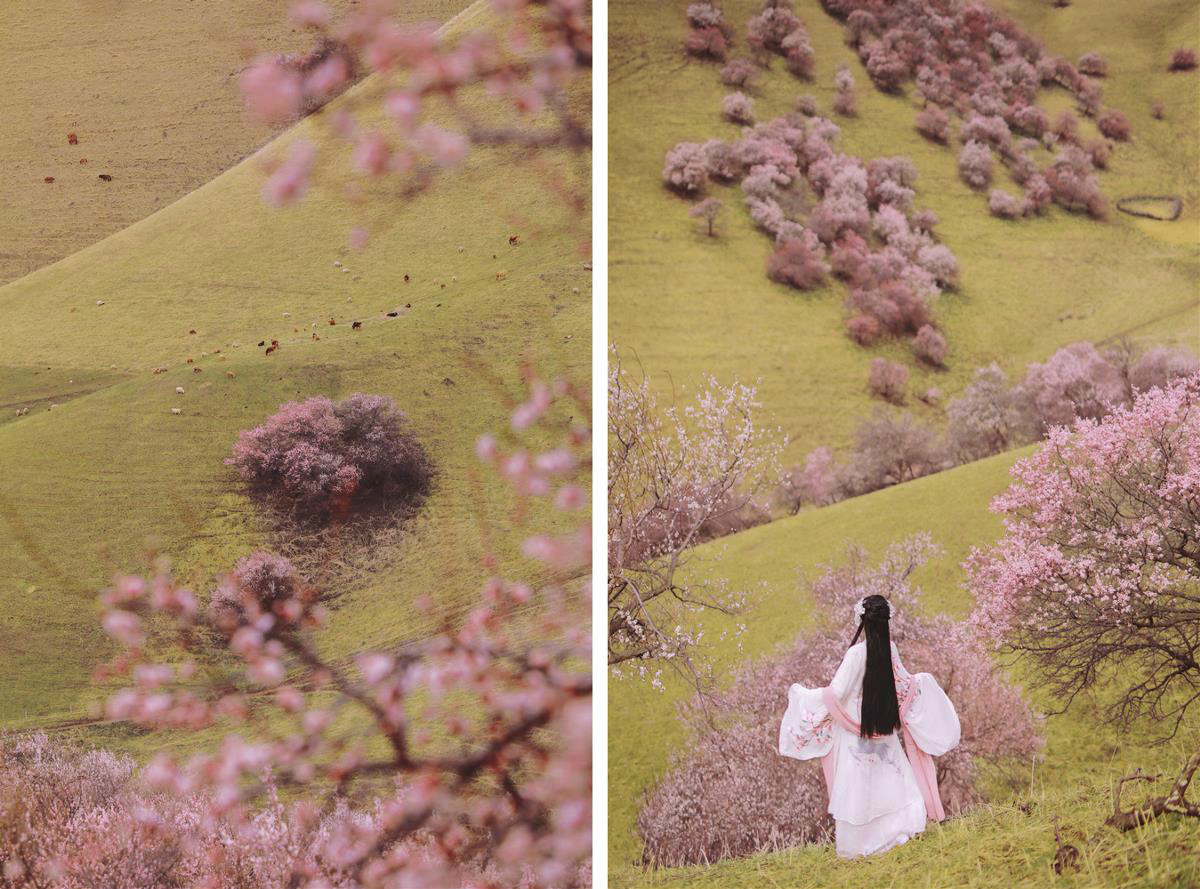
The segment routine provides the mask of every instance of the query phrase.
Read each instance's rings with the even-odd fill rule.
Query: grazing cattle
[[[272,345],[266,349],[265,354],[270,355],[278,349],[278,345]]]
[[[311,336],[313,341],[318,341],[321,339],[320,338],[314,331]]]
[[[153,374],[158,375],[167,372],[167,367],[157,367],[153,369]]]
[[[171,408],[171,414],[176,415],[181,415],[183,411],[179,408]]]
[[[408,273],[404,274],[403,279],[405,283],[409,283],[410,279],[410,277]]]
[[[362,321],[352,321],[352,329],[361,329],[362,325]]]
[[[412,308],[412,304],[410,303],[406,303],[405,306],[406,309],[410,309]]]
[[[68,144],[74,145],[78,144],[78,138],[76,132],[69,132],[67,138]]]
[[[193,374],[197,374],[202,372],[202,368],[200,367],[194,367],[193,370]]]
[[[177,394],[183,394],[185,393],[185,389],[181,386],[176,386],[175,390]]]
[[[235,372],[231,371],[226,371],[226,374],[227,378],[235,378],[236,376]]]
[[[519,244],[519,235],[514,234],[514,235],[509,236],[508,241],[509,245],[515,246]]]
[[[104,173],[98,174],[98,178],[106,182],[111,182],[113,178],[110,174]]]
[[[81,165],[85,165],[88,163],[88,159],[86,157],[82,157],[79,162]]]
[[[496,280],[502,280],[506,278],[508,272],[502,271],[498,271],[500,272],[496,272]]]
[[[328,323],[331,327],[336,325],[336,321],[333,317],[329,317]]]
[[[400,314],[398,310],[394,310],[386,313],[387,317],[392,318],[396,317]]]
[[[45,176],[43,181],[48,184],[53,182],[55,181],[55,177],[53,176]]]
[[[190,329],[189,332],[190,335],[196,335],[197,331],[194,329]]]
[[[101,306],[105,305],[105,301],[103,300],[96,300],[96,304],[97,306]]]

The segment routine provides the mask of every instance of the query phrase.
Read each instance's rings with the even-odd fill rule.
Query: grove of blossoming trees
[[[1100,419],[1131,403],[1139,394],[1164,387],[1200,371],[1200,360],[1186,348],[1159,346],[1140,349],[1128,344],[1100,351],[1092,343],[1080,342],[1063,347],[1043,362],[1029,364],[1023,377],[1013,384],[996,363],[978,369],[964,391],[946,404],[946,425],[943,433],[907,413],[891,413],[881,408],[858,424],[853,447],[844,462],[838,463],[829,449],[822,446],[810,453],[803,464],[788,470],[778,496],[792,511],[806,504],[822,505],[992,455],[1045,438],[1054,427],[1068,426],[1080,418]],[[873,394],[896,403],[903,395],[902,365],[875,358],[867,385]],[[921,350],[928,350],[927,361],[934,361],[946,344],[933,338],[937,331],[923,326],[916,339]]]
[[[851,547],[843,565],[829,566],[809,585],[814,604],[822,618],[819,630],[802,633],[785,649],[739,668],[729,688],[690,703],[684,711],[693,737],[667,774],[645,797],[636,825],[644,842],[643,863],[649,866],[676,866],[711,862],[789,846],[827,841],[833,833],[821,771],[815,763],[800,763],[778,755],[778,724],[788,685],[798,681],[815,688],[829,683],[847,647],[854,604],[864,595],[885,594],[895,609],[889,626],[909,672],[930,671],[940,680],[959,711],[963,733],[961,746],[937,761],[940,794],[949,815],[963,813],[983,800],[979,771],[985,765],[1024,769],[1041,748],[1035,718],[1015,687],[995,673],[969,622],[920,615],[921,591],[910,583],[911,574],[938,550],[924,534],[890,547],[878,566],[872,566],[861,548]]]
[[[949,113],[957,114],[963,121],[959,136],[965,145],[958,165],[963,178],[972,188],[985,189],[991,182],[992,151],[996,152],[1018,183],[1027,188],[1025,207],[1045,207],[1029,191],[1038,171],[1030,151],[1040,145],[1052,150],[1079,144],[1073,121],[1051,128],[1037,103],[1039,91],[1047,85],[1059,85],[1073,94],[1081,114],[1096,119],[1102,135],[1119,142],[1129,138],[1130,128],[1125,115],[1113,108],[1101,114],[1103,90],[1097,80],[1107,75],[1107,60],[1094,53],[1083,54],[1077,67],[1067,60],[1047,54],[1041,44],[1008,19],[983,4],[963,4],[942,0],[821,0],[826,11],[845,22],[846,41],[856,52],[878,89],[895,94],[911,81],[926,105],[917,115],[916,129],[927,138],[944,144],[949,139]],[[1069,194],[1074,183],[1064,183],[1063,200],[1055,188],[1055,200],[1067,209],[1083,211],[1102,219],[1104,201],[1095,182],[1087,183],[1088,200],[1078,201]],[[1033,137],[1030,143],[1014,142],[1012,131]],[[1086,179],[1094,168],[1076,171],[1077,177]],[[1041,175],[1052,182],[1048,170]]]
[[[588,884],[591,847],[591,712],[590,633],[568,601],[569,589],[496,576],[487,581],[467,619],[423,641],[354,655],[350,664],[324,656],[315,637],[329,616],[318,592],[304,583],[285,558],[259,552],[244,558],[201,608],[201,597],[178,584],[159,562],[149,576],[122,576],[103,594],[103,626],[122,649],[98,674],[107,681],[129,683],[108,698],[106,715],[150,730],[222,728],[228,733],[218,747],[183,758],[161,752],[137,775],[131,761],[100,752],[81,754],[35,739],[0,745],[0,870],[6,886],[131,889],[272,886],[350,889],[405,886],[567,887]],[[534,503],[550,502],[562,517],[551,531],[514,524],[524,555],[560,578],[585,578],[591,558],[583,479],[589,471],[590,429],[563,415],[588,416],[589,401],[564,381],[543,382],[528,372],[529,398],[512,412],[512,435],[480,437],[477,454],[510,485],[521,515],[545,514]],[[531,642],[528,620],[515,627],[521,605],[536,599],[540,609]],[[291,802],[281,803],[275,788],[292,789]]]
[[[662,175],[664,185],[685,197],[702,196],[709,181],[740,184],[751,221],[776,243],[767,263],[768,278],[804,291],[823,285],[830,270],[849,287],[847,329],[852,340],[870,346],[887,337],[915,337],[922,327],[937,328],[931,306],[942,291],[957,286],[960,268],[952,252],[933,237],[936,216],[914,209],[916,170],[906,157],[881,157],[866,162],[835,150],[839,127],[810,107],[754,125],[752,101],[738,91],[724,97],[721,114],[732,122],[746,124],[737,140],[678,143],[667,152]],[[788,53],[808,45],[806,33],[785,0],[766,0],[749,25],[751,43],[761,57],[772,52]],[[837,110],[844,115],[854,114],[854,79],[847,68],[837,74]],[[750,69],[734,60],[721,69],[721,81],[742,84],[750,80]],[[720,12],[709,4],[703,4],[707,20]],[[929,337],[913,347],[922,358]],[[810,210],[810,193],[818,199]]]

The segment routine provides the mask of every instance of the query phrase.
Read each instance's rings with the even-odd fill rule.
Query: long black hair
[[[863,600],[863,615],[851,645],[856,643],[860,634],[865,631],[866,663],[862,689],[862,703],[860,721],[862,737],[889,735],[901,727],[891,655],[889,627],[890,609],[887,599],[880,595],[870,595]]]

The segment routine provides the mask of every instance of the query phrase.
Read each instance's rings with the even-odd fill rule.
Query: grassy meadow
[[[359,390],[391,396],[406,414],[437,468],[433,490],[418,515],[368,548],[348,542],[320,568],[333,598],[331,623],[318,642],[336,660],[367,648],[418,638],[471,605],[487,572],[480,561],[509,517],[506,487],[486,474],[472,451],[479,434],[505,427],[510,408],[524,395],[517,364],[527,358],[543,375],[588,379],[591,296],[586,227],[545,189],[548,173],[578,189],[591,180],[586,156],[541,157],[538,168],[511,151],[481,150],[413,196],[377,192],[363,210],[345,199],[345,186],[357,176],[319,114],[306,119],[252,156],[140,221],[0,289],[0,564],[0,729],[78,725],[100,693],[90,682],[91,667],[109,651],[98,623],[97,593],[118,570],[139,570],[150,538],[202,595],[242,555],[271,543],[271,531],[223,463],[240,429],[255,425],[285,401],[321,394],[337,399]],[[274,211],[261,202],[262,164],[302,136],[330,155],[306,199],[292,208]],[[441,2],[411,5],[410,11],[466,28],[488,24],[488,5]],[[118,726],[87,725],[86,737],[140,752],[165,741]],[[371,233],[370,245],[357,253],[346,248],[348,230],[365,222]],[[529,570],[515,553],[502,548],[502,568]],[[174,736],[164,743],[196,745],[203,736]],[[427,614],[412,604],[427,594],[437,606]],[[270,357],[255,344],[274,339],[282,346]],[[574,99],[584,113],[591,98],[582,90]],[[255,4],[242,4],[241,16],[260,15]]]
[[[822,11],[816,0],[794,4],[810,33],[817,67],[811,83],[788,75],[778,59],[753,92],[757,118],[764,121],[792,110],[797,95],[810,94],[841,129],[840,150],[863,157],[907,155],[918,169],[916,207],[932,209],[942,221],[936,233],[959,257],[962,286],[941,296],[935,311],[951,348],[946,373],[917,366],[906,344],[895,343],[864,351],[844,334],[841,282],[804,293],[768,281],[764,269],[771,239],[754,229],[736,186],[708,188],[727,206],[718,237],[710,240],[688,213],[691,204],[661,186],[663,156],[676,142],[735,137],[738,127],[720,118],[719,65],[685,58],[686,4],[615,0],[610,5],[610,338],[627,360],[637,358],[663,398],[689,390],[705,374],[757,384],[766,412],[790,438],[789,459],[798,460],[815,445],[848,445],[856,420],[872,406],[865,384],[871,356],[881,355],[910,364],[912,392],[938,386],[948,398],[962,389],[976,368],[995,360],[1013,376],[1069,342],[1129,336],[1162,340],[1200,338],[1200,212],[1195,172],[1200,166],[1200,95],[1195,74],[1167,74],[1166,63],[1174,46],[1194,43],[1199,24],[1194,4],[1169,0],[1135,6],[1080,0],[1063,12],[1035,0],[1005,2],[1002,7],[1056,53],[1074,59],[1087,50],[1108,56],[1111,72],[1104,84],[1106,102],[1125,111],[1134,127],[1131,143],[1118,145],[1099,181],[1110,202],[1126,194],[1175,193],[1184,198],[1184,215],[1174,223],[1144,222],[1114,211],[1105,224],[1054,209],[1044,218],[1007,222],[988,215],[985,195],[973,192],[957,177],[956,146],[935,146],[914,131],[915,89],[899,97],[878,93],[842,37],[841,25]],[[859,113],[853,120],[832,115],[833,75],[841,63],[849,63],[858,84]],[[738,32],[732,56],[745,53],[744,23],[760,4],[754,0],[731,0],[720,5]],[[1070,105],[1066,91],[1042,92],[1048,111]],[[914,413],[935,421],[940,409],[913,403]],[[1165,121],[1149,116],[1155,98],[1168,106]],[[1007,174],[998,164],[997,186],[1005,187]]]
[[[726,206],[717,239],[706,238],[685,201],[661,186],[662,157],[674,143],[735,136],[737,127],[720,119],[719,66],[683,56],[686,2],[651,4],[617,0],[610,4],[610,338],[625,359],[645,370],[663,400],[679,399],[709,372],[723,381],[757,382],[765,422],[789,435],[786,462],[797,462],[815,445],[848,446],[856,422],[874,406],[865,388],[869,361],[878,354],[907,363],[914,393],[934,385],[953,398],[977,367],[995,360],[1013,376],[1072,341],[1109,342],[1121,337],[1200,347],[1200,149],[1200,78],[1165,71],[1173,48],[1196,45],[1200,17],[1194,4],[1170,0],[1134,5],[1075,0],[1064,10],[1036,0],[998,0],[994,3],[1057,54],[1073,59],[1090,50],[1109,58],[1104,104],[1124,110],[1134,127],[1131,142],[1117,145],[1099,181],[1110,202],[1130,194],[1176,194],[1184,200],[1183,216],[1174,223],[1143,221],[1113,211],[1103,224],[1054,209],[1044,218],[1008,223],[987,214],[986,195],[972,192],[956,175],[957,145],[933,146],[914,131],[915,89],[895,97],[878,93],[818,0],[795,1],[815,49],[816,73],[811,83],[792,78],[778,59],[752,92],[759,121],[788,112],[798,95],[810,94],[841,128],[840,150],[863,157],[907,155],[918,168],[916,207],[932,209],[941,219],[937,234],[959,258],[963,283],[941,297],[935,311],[950,343],[949,370],[940,373],[918,366],[904,343],[863,350],[844,335],[841,283],[804,293],[768,281],[763,272],[771,241],[753,228],[738,188],[709,187]],[[791,849],[706,867],[643,871],[635,825],[640,798],[689,747],[675,708],[686,688],[666,670],[664,693],[630,680],[610,684],[610,885],[621,887],[920,887],[969,886],[1186,887],[1200,884],[1200,836],[1189,819],[1163,819],[1135,833],[1120,834],[1102,824],[1111,809],[1110,781],[1138,767],[1172,777],[1200,740],[1194,721],[1169,743],[1156,743],[1144,726],[1127,732],[1093,716],[1095,701],[1079,700],[1066,715],[1046,718],[1044,758],[1015,786],[990,777],[991,802],[966,817],[930,827],[921,839],[877,859],[841,863],[828,846]],[[774,522],[705,545],[690,553],[689,577],[719,577],[758,593],[741,639],[713,644],[719,677],[751,657],[771,652],[814,623],[804,582],[820,565],[840,562],[850,541],[879,557],[890,543],[926,530],[945,551],[916,575],[928,608],[962,616],[972,607],[960,563],[972,546],[996,540],[1003,528],[987,503],[1007,485],[1009,467],[1028,448]],[[858,117],[840,118],[831,113],[834,71],[847,62],[858,83]],[[1057,878],[1052,869],[1055,816],[1067,841],[1081,849],[1081,871]],[[732,57],[745,53],[745,21],[761,5],[753,0],[720,3],[736,34]],[[1040,709],[1052,705],[1019,664],[1013,674]],[[1071,96],[1055,88],[1039,100],[1051,114],[1072,105]],[[941,410],[911,400],[906,408],[936,425]],[[718,616],[704,619],[709,639],[733,623]],[[1167,106],[1164,121],[1150,117],[1154,100]],[[997,186],[1017,191],[998,164]],[[1126,804],[1151,790],[1126,788]]]

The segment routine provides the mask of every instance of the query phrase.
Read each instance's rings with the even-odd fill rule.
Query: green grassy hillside
[[[842,284],[803,294],[767,280],[763,270],[771,242],[753,228],[737,188],[710,187],[728,208],[719,239],[708,239],[688,215],[689,203],[661,187],[664,153],[678,141],[732,137],[738,128],[721,120],[718,65],[687,59],[680,50],[687,31],[684,2],[654,4],[617,0],[610,5],[610,338],[626,356],[636,355],[662,393],[692,385],[705,373],[759,384],[766,412],[791,437],[790,459],[819,444],[844,445],[870,402],[865,385],[870,357],[880,354],[908,362],[914,391],[937,385],[949,396],[960,390],[977,366],[996,360],[1012,374],[1076,339],[1103,341],[1123,334],[1200,342],[1200,221],[1195,171],[1200,165],[1200,76],[1165,72],[1172,48],[1195,43],[1200,20],[1195,4],[1173,0],[1127,6],[1080,0],[1063,12],[1040,0],[1008,0],[1002,7],[1055,52],[1075,60],[1083,51],[1098,51],[1110,59],[1110,75],[1104,83],[1106,101],[1127,113],[1135,129],[1132,143],[1118,146],[1100,183],[1110,199],[1133,193],[1179,193],[1185,200],[1184,216],[1175,223],[1143,223],[1117,212],[1104,224],[1054,210],[1045,218],[1010,223],[988,216],[985,200],[957,179],[955,151],[922,140],[913,128],[916,100],[879,94],[842,38],[841,27],[812,0],[794,4],[810,32],[817,62],[813,83],[801,82],[785,72],[778,59],[754,95],[759,120],[789,112],[798,94],[815,95],[820,112],[831,116],[832,80],[838,64],[849,63],[859,85],[859,114],[853,119],[833,117],[842,129],[841,150],[861,156],[905,155],[919,168],[917,205],[934,210],[942,221],[937,233],[960,259],[962,287],[942,297],[936,311],[951,347],[948,373],[916,367],[905,344],[863,350],[843,333]],[[731,0],[720,5],[738,32],[733,55],[745,52],[744,26],[759,0]],[[1065,91],[1043,93],[1049,110],[1070,104]],[[1165,121],[1152,120],[1149,106],[1158,98],[1168,107]],[[916,405],[913,409],[935,419],[934,409]]]
[[[266,142],[273,132],[244,113],[236,76],[254,52],[304,52],[312,41],[287,18],[288,1],[158,0],[149,12],[143,5],[102,0],[13,0],[0,6],[0,151],[6,165],[0,192],[5,211],[0,220],[0,284],[8,282],[113,234],[204,184]],[[399,6],[400,17],[411,22],[444,22],[467,6],[469,0],[408,0]],[[340,11],[352,6],[350,0],[334,0],[329,6]],[[67,143],[70,132],[77,133],[78,145]],[[112,182],[100,181],[100,172],[113,176]]]
[[[667,771],[673,754],[686,752],[687,736],[674,711],[687,687],[667,670],[663,693],[635,681],[610,681],[609,793],[611,886],[744,887],[969,886],[1045,886],[1055,848],[1051,816],[1058,815],[1072,842],[1086,852],[1082,874],[1062,882],[1069,886],[1192,886],[1200,874],[1200,838],[1193,824],[1165,821],[1137,834],[1119,835],[1101,823],[1111,810],[1110,781],[1139,767],[1172,776],[1200,741],[1194,725],[1168,745],[1155,745],[1143,731],[1126,733],[1093,717],[1094,700],[1081,698],[1067,714],[1046,719],[1044,759],[1019,793],[996,787],[991,805],[939,827],[932,825],[921,840],[885,856],[849,864],[840,862],[830,847],[808,847],[710,867],[642,872],[635,824],[640,796]],[[730,583],[763,590],[748,616],[705,619],[710,638],[741,621],[748,626],[740,641],[717,650],[717,675],[724,675],[745,658],[775,650],[815,623],[804,581],[823,565],[840,561],[849,542],[861,544],[878,558],[890,543],[926,530],[945,551],[914,574],[914,582],[926,591],[925,607],[961,616],[971,607],[960,564],[972,545],[993,541],[1002,531],[1000,519],[986,510],[990,498],[1006,487],[1009,467],[1028,448],[775,522],[706,545],[697,551],[689,572],[730,578]],[[1034,705],[1048,709],[1053,702],[1032,688]],[[1016,807],[1032,800],[1031,815]]]
[[[370,247],[354,254],[345,248],[347,231],[361,220],[343,196],[341,175],[326,173],[296,208],[275,212],[260,202],[262,171],[253,157],[159,212],[80,252],[0,289],[0,400],[7,413],[0,434],[0,727],[53,724],[81,716],[90,697],[89,669],[108,650],[97,624],[96,593],[117,570],[137,569],[147,536],[156,537],[181,574],[203,589],[212,576],[267,539],[267,530],[222,463],[239,430],[258,422],[287,399],[365,391],[390,395],[408,415],[438,468],[435,489],[418,517],[365,553],[351,549],[329,573],[336,580],[334,618],[320,640],[332,657],[421,635],[472,600],[484,575],[480,525],[506,507],[504,487],[484,477],[472,452],[477,435],[502,426],[520,390],[516,362],[528,357],[544,373],[587,379],[589,366],[590,277],[577,220],[548,195],[537,171],[499,150],[477,152],[463,168],[440,177],[423,193],[390,202],[391,212],[372,214]],[[331,146],[319,117],[308,119],[262,152],[272,154],[300,135]],[[542,159],[576,185],[591,176],[578,158]],[[487,6],[479,2],[455,19],[454,28],[486,24]],[[411,608],[418,596],[431,595],[440,607],[430,616]],[[255,344],[265,338],[283,343],[269,358]],[[329,163],[334,171],[346,164],[344,151]]]

